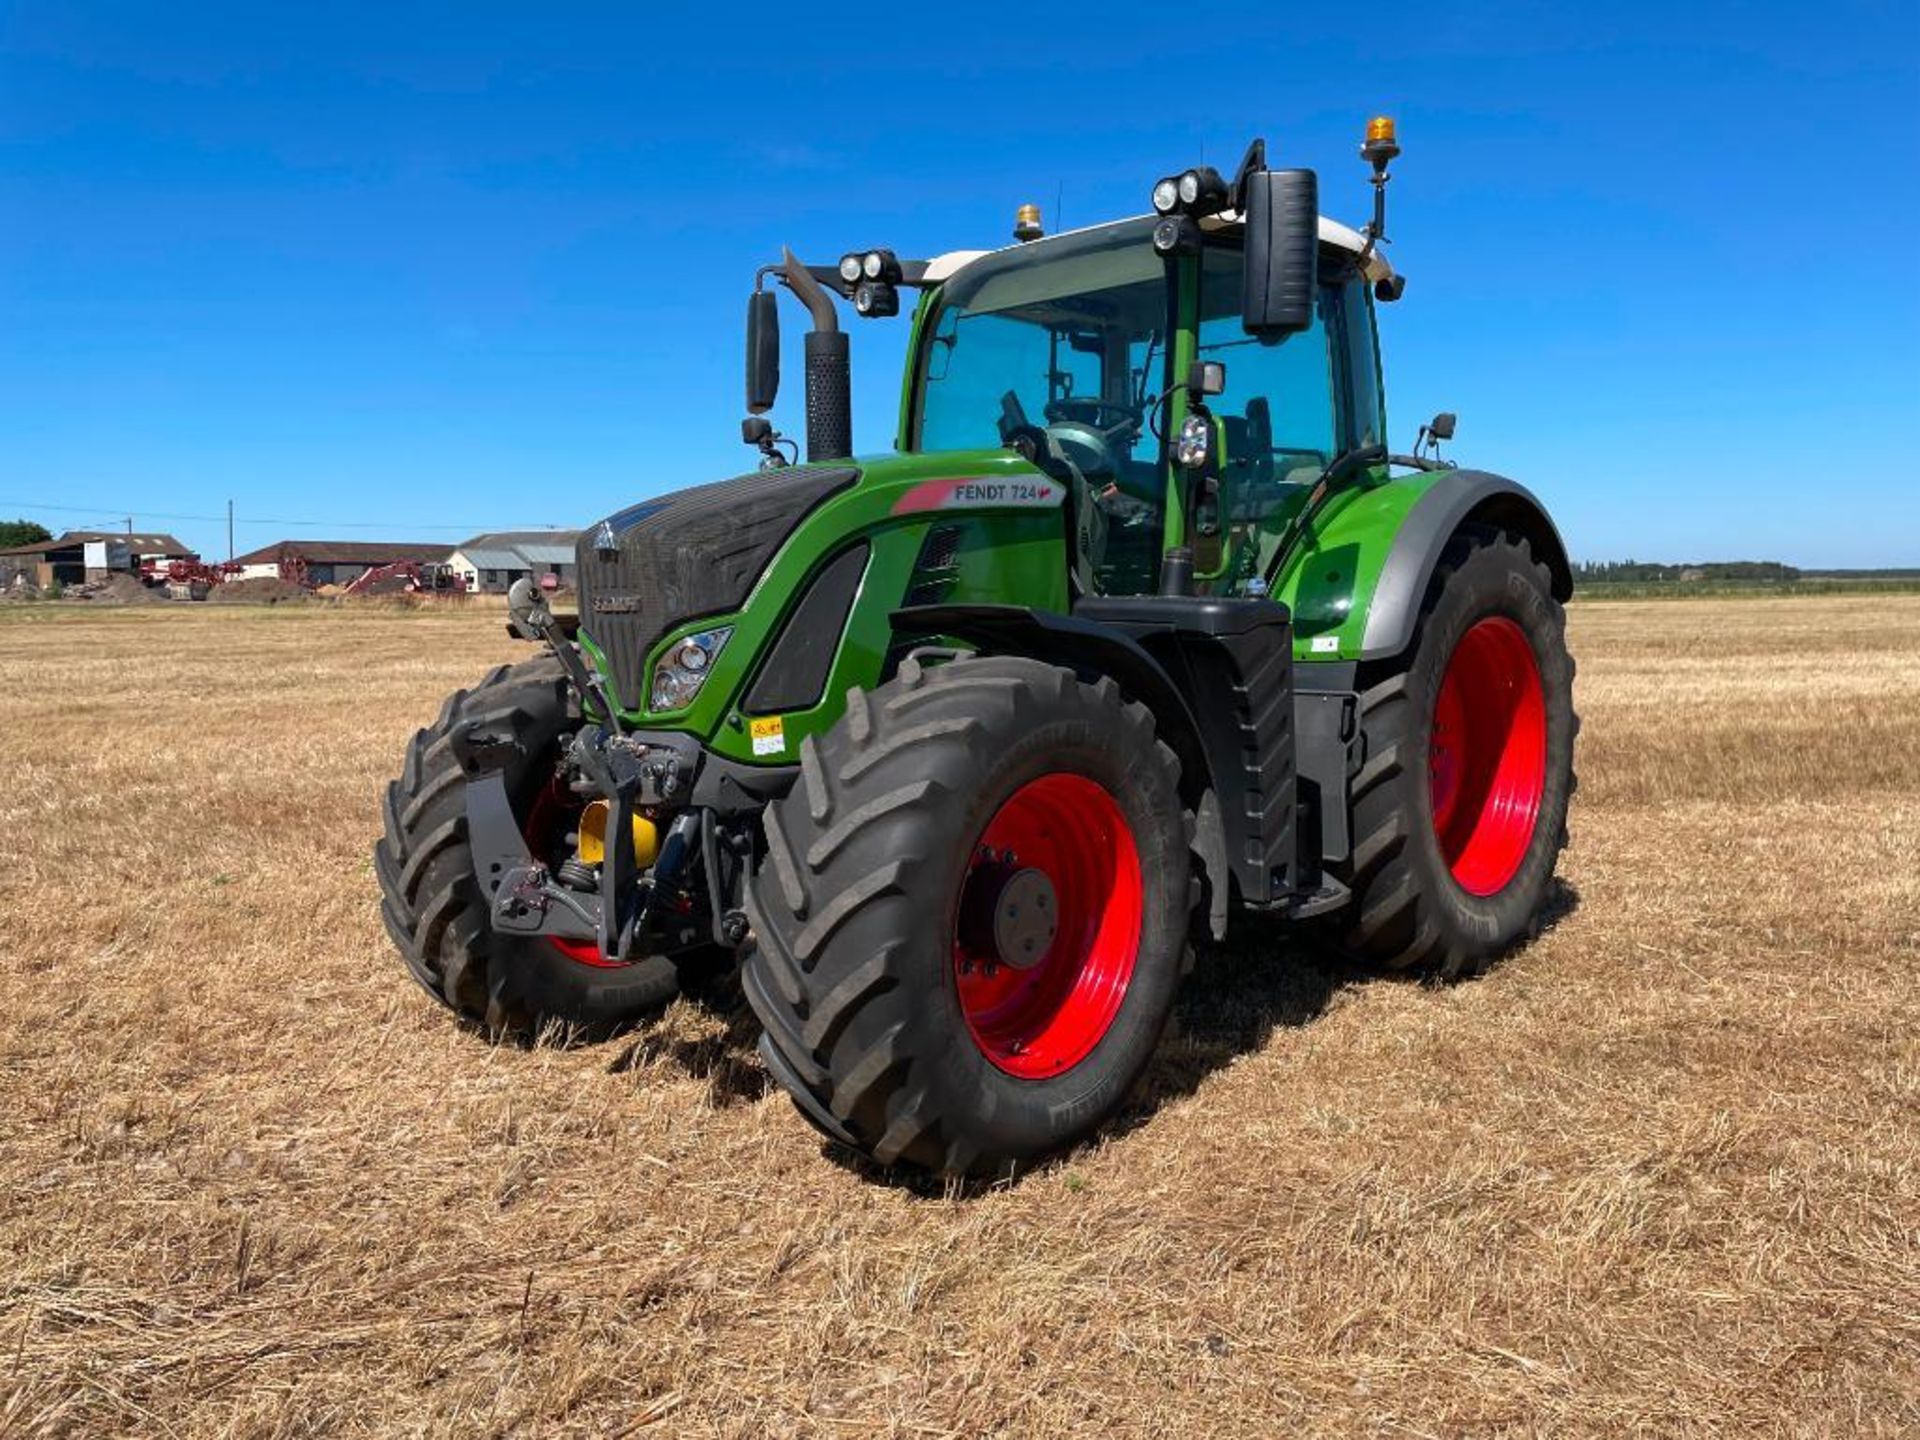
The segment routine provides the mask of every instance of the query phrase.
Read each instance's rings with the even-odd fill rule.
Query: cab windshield
[[[1150,502],[1158,499],[1160,446],[1146,422],[1148,408],[1165,387],[1169,308],[1167,265],[1151,246],[1151,220],[1128,221],[991,255],[969,265],[946,283],[920,355],[917,449],[925,451],[996,447],[1005,444],[1009,426],[1023,423],[1055,430],[1075,443],[1075,454],[1125,491]]]

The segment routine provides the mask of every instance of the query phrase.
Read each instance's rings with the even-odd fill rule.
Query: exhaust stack
[[[849,336],[839,329],[835,305],[822,286],[789,249],[783,249],[782,275],[788,286],[808,308],[813,325],[804,338],[806,425],[806,457],[809,463],[847,458],[852,453]]]

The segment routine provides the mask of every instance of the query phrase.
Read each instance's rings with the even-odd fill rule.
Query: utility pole
[[[230,564],[234,557],[233,522],[234,505],[230,498],[227,503],[227,527],[228,549],[228,560]]]
[[[133,517],[125,517],[125,522],[128,536],[131,538],[133,533]]]

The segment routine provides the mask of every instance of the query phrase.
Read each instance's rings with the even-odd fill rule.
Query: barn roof
[[[354,541],[285,539],[235,557],[235,564],[260,565],[278,563],[284,551],[291,551],[310,564],[357,564],[371,567],[404,560],[426,563],[438,563],[446,559],[452,548],[444,544],[427,542]]]
[[[452,549],[478,569],[526,569],[544,565],[573,563],[579,534],[578,530],[532,530],[527,531],[487,532],[472,537]]]
[[[175,537],[163,532],[134,532],[95,530],[71,530],[54,539],[0,550],[0,555],[17,556],[43,554],[50,551],[71,548],[91,542],[110,541],[125,543],[133,553],[147,555],[162,555],[169,558],[184,558],[195,553]]]

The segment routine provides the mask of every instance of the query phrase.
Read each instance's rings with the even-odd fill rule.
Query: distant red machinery
[[[282,545],[275,559],[275,572],[281,581],[304,588],[310,588],[308,566],[304,556],[291,545]]]
[[[169,560],[164,565],[152,560],[144,561],[140,568],[141,579],[149,585],[163,585],[174,599],[204,600],[213,587],[224,583],[239,572],[241,567],[230,562],[207,564],[194,557]]]
[[[369,594],[382,587],[396,589],[401,592],[445,596],[466,594],[466,579],[447,564],[425,564],[409,560],[402,560],[367,570],[347,585],[342,593],[349,596]],[[386,582],[401,581],[398,586],[388,587]]]

